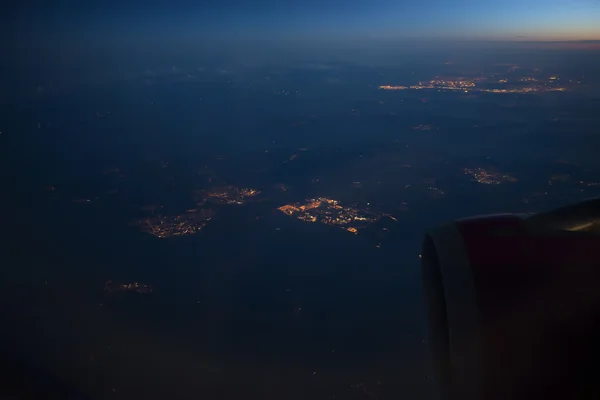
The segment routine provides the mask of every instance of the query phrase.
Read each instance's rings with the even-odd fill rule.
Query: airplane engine
[[[471,400],[554,398],[600,398],[600,378],[596,372],[600,357],[600,198],[538,214],[506,214],[481,216],[455,221],[432,230],[425,235],[422,253],[422,270],[423,292],[428,318],[429,340],[435,378],[441,399]]]

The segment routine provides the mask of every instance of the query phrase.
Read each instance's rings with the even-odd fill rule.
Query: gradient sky
[[[383,37],[390,38],[448,38],[530,40],[600,40],[600,0],[505,0],[501,1],[479,0],[220,0],[180,1],[98,0],[83,1],[77,0],[24,0],[17,3],[5,17],[19,33],[32,36],[39,32],[47,34],[60,33],[67,35],[120,36],[176,37],[207,39],[214,37],[249,38],[278,38],[291,37],[302,38],[319,36],[337,38]]]

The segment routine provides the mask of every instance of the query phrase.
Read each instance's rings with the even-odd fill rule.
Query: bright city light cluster
[[[368,210],[351,207],[344,207],[336,200],[324,197],[308,199],[303,205],[299,203],[286,205],[279,207],[278,210],[289,216],[294,217],[305,222],[319,222],[327,225],[340,227],[351,233],[357,234],[360,229],[365,227],[369,224],[378,221],[383,215]]]
[[[450,79],[438,78],[427,81],[420,82],[415,85],[380,85],[379,89],[392,91],[411,90],[435,90],[473,92],[500,93],[525,93],[565,91],[566,88],[558,84],[559,78],[555,76],[550,77],[546,80],[542,80],[528,76],[512,79],[497,79],[493,77],[480,77],[472,79],[458,78],[460,79]],[[501,84],[501,87],[493,87],[494,84]]]

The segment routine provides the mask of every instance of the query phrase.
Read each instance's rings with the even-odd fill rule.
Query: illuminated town
[[[510,84],[509,79],[489,79],[481,77],[470,79],[461,78],[453,79],[444,79],[438,78],[412,85],[407,86],[401,85],[380,85],[379,89],[392,91],[407,90],[435,90],[473,92],[500,93],[526,93],[563,91],[567,88],[558,85],[559,78],[553,76],[546,80],[542,80],[531,77],[521,77],[516,81],[521,84],[510,87],[505,87],[507,83]],[[503,85],[500,88],[484,87],[484,84],[492,84],[494,83]],[[523,83],[528,84],[523,87]]]
[[[231,185],[227,185],[200,192],[204,194],[206,200],[210,201],[217,204],[233,204],[242,205],[249,199],[258,196],[261,192],[255,189],[247,188],[238,189],[237,187]]]
[[[497,185],[504,182],[515,182],[518,180],[511,176],[487,171],[483,168],[479,167],[474,169],[468,168],[463,168],[463,174],[472,176],[472,181],[483,184],[493,185]]]
[[[128,293],[147,294],[152,293],[154,286],[138,282],[128,283],[116,283],[109,279],[104,285],[104,291],[107,293]]]
[[[344,207],[336,200],[324,197],[308,199],[303,205],[299,203],[281,206],[278,210],[289,216],[294,217],[305,222],[319,222],[331,226],[337,226],[353,234],[358,234],[360,228],[364,228],[369,224],[378,221],[383,215],[366,210],[350,207]]]
[[[153,235],[159,238],[164,238],[196,234],[210,221],[213,215],[212,211],[208,209],[202,209],[200,210],[192,209],[181,215],[169,216],[157,216],[136,221],[133,225],[139,227],[142,231]]]
[[[142,208],[143,211],[151,212],[152,216],[135,221],[132,225],[141,229],[142,231],[162,239],[172,237],[192,235],[197,233],[202,230],[214,215],[214,210],[205,207],[201,208],[208,202],[219,205],[243,205],[247,200],[258,196],[261,192],[255,189],[249,188],[238,189],[237,187],[230,185],[226,185],[206,190],[201,190],[193,192],[198,208],[188,209],[184,213],[176,215],[157,215],[156,212],[160,207],[156,206],[147,206]]]

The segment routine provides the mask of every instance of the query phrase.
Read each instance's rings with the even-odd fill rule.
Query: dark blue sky
[[[299,63],[341,61],[376,63],[389,63],[396,57],[411,58],[402,49],[428,50],[429,56],[435,55],[439,61],[454,51],[470,47],[481,60],[496,52],[496,44],[490,46],[489,39],[498,41],[502,47],[509,41],[526,41],[517,46],[542,46],[535,41],[592,41],[578,46],[600,48],[600,0],[592,0],[356,0],[155,0],[151,1],[131,0],[14,0],[0,17],[0,53],[9,72],[0,76],[0,89],[7,93],[13,88],[51,83],[59,87],[81,81],[97,82],[117,76],[123,77],[153,68],[228,68],[235,64],[250,65],[273,64],[294,65]]]
[[[600,0],[505,0],[501,1],[461,0],[216,0],[184,1],[97,0],[83,1],[69,0],[55,1],[25,0],[14,7],[10,19],[21,29],[54,32],[60,31],[69,35],[92,35],[99,36],[126,35],[177,36],[202,39],[215,36],[239,38],[256,37],[260,38],[315,37],[355,38],[359,37],[416,38],[430,37],[484,39],[600,40]]]

